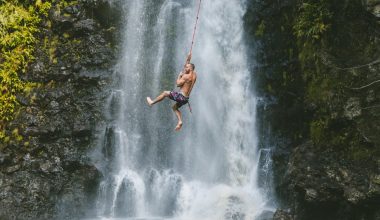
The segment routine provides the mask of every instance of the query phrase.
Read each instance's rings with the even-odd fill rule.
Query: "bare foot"
[[[181,128],[183,123],[182,122],[181,120],[180,122],[178,122],[177,126],[175,128],[176,131],[179,131]]]
[[[148,103],[149,106],[152,106],[153,104],[153,102],[150,97],[147,97],[146,99]]]

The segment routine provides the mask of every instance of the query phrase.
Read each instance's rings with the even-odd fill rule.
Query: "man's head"
[[[185,65],[185,70],[186,72],[193,71],[194,71],[195,67],[196,66],[192,63],[189,63]]]

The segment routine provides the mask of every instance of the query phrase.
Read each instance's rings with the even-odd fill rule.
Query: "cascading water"
[[[166,100],[150,108],[145,101],[145,96],[155,96],[164,90],[172,90],[177,75],[185,61],[186,53],[189,49],[195,16],[197,2],[186,0],[126,0],[124,4],[125,24],[123,55],[117,69],[114,89],[110,93],[105,112],[109,119],[100,142],[100,153],[97,157],[99,168],[103,171],[104,179],[100,185],[97,206],[97,216],[104,218],[185,219],[193,220],[200,219],[212,220],[231,219],[254,219],[267,208],[268,201],[258,184],[260,154],[257,148],[257,138],[255,129],[256,105],[256,98],[253,93],[243,37],[243,23],[242,18],[245,12],[244,0],[205,0],[202,4],[201,14],[192,61],[195,62],[198,79],[190,98],[194,114],[189,113],[187,106],[181,108],[184,118],[184,124],[181,132],[174,132],[176,118],[171,109],[172,101]]]

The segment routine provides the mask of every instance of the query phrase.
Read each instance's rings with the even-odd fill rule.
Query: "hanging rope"
[[[192,38],[190,52],[190,54],[192,54],[193,44],[194,46],[195,35],[197,27],[199,16],[200,9],[202,0],[199,0],[199,2],[197,12],[196,21],[194,27]],[[189,100],[188,103],[187,102],[190,112],[191,113],[192,113],[192,109],[191,108]]]
[[[190,53],[192,53],[192,51],[194,43],[195,35],[197,27],[198,20],[199,18],[199,14],[202,0],[199,0],[198,8],[197,13],[196,20],[193,33],[192,40],[191,44]]]

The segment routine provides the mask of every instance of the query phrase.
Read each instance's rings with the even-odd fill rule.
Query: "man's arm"
[[[177,78],[176,83],[177,87],[179,87],[184,86],[182,85],[186,82],[185,81],[183,78],[183,73],[181,72]]]

